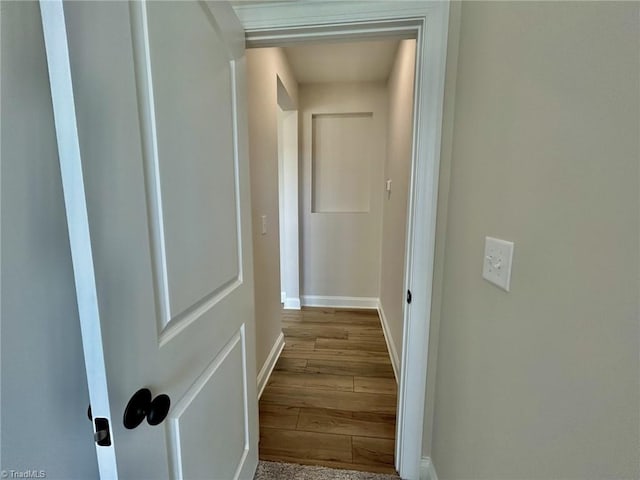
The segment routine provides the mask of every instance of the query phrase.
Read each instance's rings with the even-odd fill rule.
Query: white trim
[[[281,332],[277,338],[269,354],[257,376],[257,383],[258,399],[260,398],[281,353],[285,345],[284,334]]]
[[[377,309],[379,299],[372,297],[357,297],[335,296],[301,295],[301,306],[317,307],[338,308],[365,309]]]
[[[397,18],[407,19],[425,15],[442,8],[441,1],[382,1],[366,2],[355,0],[345,0],[338,2],[328,2],[324,0],[306,0],[302,2],[270,2],[250,3],[236,2],[233,7],[246,31],[250,33],[248,40],[254,41],[259,40],[273,46],[273,39],[288,42],[288,35],[274,35],[273,29],[297,27],[297,31],[305,30],[307,26],[312,28],[321,25],[332,27],[339,24],[351,23],[367,21],[367,22]],[[397,36],[399,29],[395,25],[380,32],[375,32],[375,36],[379,39],[381,33]],[[334,32],[331,27],[322,31],[329,38]],[[356,26],[354,33],[363,33]],[[254,47],[254,43],[249,43],[247,47]]]
[[[286,310],[300,310],[301,308],[301,302],[300,298],[285,298],[283,308]]]
[[[286,300],[286,292],[282,291],[281,294],[281,301],[280,303],[284,304]]]
[[[351,40],[359,38],[378,38],[390,35],[416,38],[416,69],[414,103],[413,155],[409,197],[404,289],[412,289],[413,303],[405,309],[398,402],[396,444],[396,467],[402,478],[412,480],[419,478],[422,455],[423,434],[429,434],[430,426],[423,433],[424,423],[426,383],[434,380],[427,370],[435,247],[435,233],[442,124],[449,12],[449,2],[424,0],[420,2],[392,1],[367,2],[355,1],[327,2],[323,0],[307,0],[303,2],[288,2],[236,5],[235,9],[246,31],[246,41],[248,47],[285,45],[293,42],[327,40]]]
[[[388,323],[381,301],[379,299],[378,303],[377,308],[381,323],[386,343],[394,373],[395,378],[397,383],[399,382],[400,376],[400,365],[398,353],[396,349],[394,341],[389,328]]]
[[[108,419],[113,424],[110,408],[102,337],[100,314],[94,268],[90,229],[75,106],[74,93],[69,54],[68,35],[62,0],[39,2],[53,109],[53,113],[65,207],[81,334],[90,403],[94,418],[101,417]],[[113,440],[109,446],[96,446],[98,471],[101,478],[118,479],[118,471]],[[114,433],[112,428],[111,435],[113,439]]]
[[[436,472],[435,467],[430,457],[422,457],[420,465],[420,480],[438,480]]]
[[[449,7],[449,3],[441,3],[441,8],[426,14],[417,39],[414,120],[413,156],[408,214],[409,220],[406,249],[405,290],[410,289],[413,294],[413,302],[405,308],[403,334],[396,451],[397,464],[401,477],[415,479],[419,477],[424,431],[425,400],[428,371],[428,359],[433,283],[438,188],[445,78]]]

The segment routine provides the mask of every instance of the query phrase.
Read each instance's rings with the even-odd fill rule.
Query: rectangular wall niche
[[[370,166],[373,129],[373,113],[312,114],[312,213],[367,213],[370,207]]]

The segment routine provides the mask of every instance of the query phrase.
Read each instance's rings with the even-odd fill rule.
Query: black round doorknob
[[[154,426],[160,424],[166,417],[169,411],[171,403],[168,395],[164,394],[160,394],[152,400],[152,395],[149,389],[144,388],[137,391],[128,402],[123,417],[123,422],[126,429],[133,429],[139,426],[145,418],[150,425]]]
[[[150,408],[147,414],[147,421],[150,425],[154,426],[160,424],[166,417],[169,411],[170,407],[170,399],[168,395],[164,394],[159,394],[151,403]]]
[[[139,390],[132,396],[127,405],[124,412],[123,421],[125,428],[129,429],[133,429],[140,425],[147,415],[151,404],[152,396],[149,389],[144,388]]]

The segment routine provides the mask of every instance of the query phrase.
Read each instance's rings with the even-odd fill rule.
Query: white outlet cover
[[[510,284],[514,244],[513,242],[503,240],[491,237],[486,237],[483,261],[483,278],[503,289],[508,292],[510,291]]]

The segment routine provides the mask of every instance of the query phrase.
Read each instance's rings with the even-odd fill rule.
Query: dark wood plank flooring
[[[300,311],[283,311],[285,346],[260,400],[260,459],[375,472],[394,473],[394,454],[397,387],[377,312],[370,310],[350,310],[319,308],[305,308]]]

